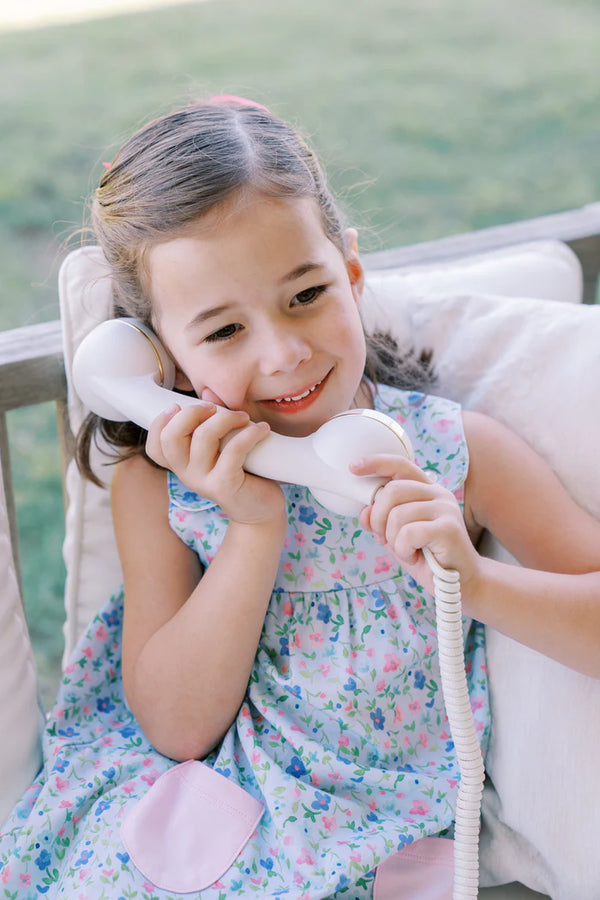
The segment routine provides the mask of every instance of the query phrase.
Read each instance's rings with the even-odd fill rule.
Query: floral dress
[[[158,887],[136,867],[124,843],[120,826],[161,775],[177,765],[152,749],[125,703],[120,676],[121,593],[110,599],[83,637],[67,669],[44,736],[44,768],[11,815],[0,838],[0,898],[68,897],[77,900],[201,898],[274,897],[298,900],[372,897],[376,866],[420,837],[451,834],[459,773],[441,693],[433,598],[353,519],[328,512],[302,487],[285,485],[289,526],[246,697],[222,744],[204,762],[215,773],[241,788],[260,804],[260,820],[231,863],[210,886],[189,894]],[[418,464],[461,498],[468,460],[459,406],[440,398],[378,386],[374,406],[401,422],[412,442]],[[222,540],[228,522],[219,508],[188,490],[174,475],[169,475],[169,521],[176,532],[209,566]],[[467,620],[464,625],[467,673],[476,726],[485,747],[489,718],[482,626]],[[167,840],[179,840],[175,828]]]

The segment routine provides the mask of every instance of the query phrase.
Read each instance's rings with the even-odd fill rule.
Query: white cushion
[[[518,880],[534,889],[565,900],[597,896],[600,879],[600,856],[597,851],[597,836],[600,831],[600,784],[595,776],[600,738],[600,681],[579,674],[487,628],[487,656],[492,709],[492,739],[486,767],[492,782],[484,793],[484,827],[481,846],[481,876],[483,885]],[[485,295],[419,296],[404,302],[402,329],[396,332],[399,342],[432,349],[439,379],[436,391],[498,418],[526,439],[552,466],[576,500],[600,519],[600,483],[598,474],[600,371],[600,308]],[[502,557],[501,548],[495,548],[494,555]]]
[[[41,766],[41,742],[40,737],[44,719],[38,696],[38,687],[34,660],[22,606],[12,555],[8,518],[2,479],[0,479],[0,583],[2,587],[0,611],[0,735],[0,827]]]
[[[591,449],[600,445],[599,426],[589,411],[597,408],[600,336],[600,309],[569,305],[581,300],[581,270],[573,253],[560,243],[548,241],[437,265],[368,273],[364,315],[368,329],[389,328],[401,344],[433,349],[439,380],[437,391],[497,416],[523,435],[550,460],[576,498],[598,514],[598,493],[593,500],[589,486],[598,482]],[[488,648],[494,722],[489,768],[496,790],[486,788],[482,864],[484,883],[518,880],[555,897],[593,896],[600,879],[592,842],[597,832],[599,799],[594,797],[590,778],[598,742],[598,682],[582,677],[490,631]],[[120,568],[111,529],[109,494],[81,481],[72,467],[67,478],[70,500],[65,547],[67,570],[67,656],[86,621],[120,581]],[[101,255],[96,247],[72,252],[61,269],[60,292],[68,379],[74,348],[89,328],[109,314],[111,285],[103,275]],[[68,404],[74,429],[84,413],[73,394]],[[513,301],[486,292],[514,296]],[[523,690],[535,683],[536,691]]]

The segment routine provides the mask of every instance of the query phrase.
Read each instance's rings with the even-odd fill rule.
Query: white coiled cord
[[[429,549],[424,547],[423,552],[433,574],[442,691],[461,776],[459,787],[455,817],[453,900],[472,900],[478,896],[479,871],[479,841],[480,813],[484,776],[484,765],[473,719],[465,672],[463,626],[459,575],[456,570],[443,568]]]

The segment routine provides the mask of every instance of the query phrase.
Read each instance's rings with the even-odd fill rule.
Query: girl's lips
[[[329,376],[327,375],[313,387],[307,388],[303,391],[298,392],[299,399],[271,399],[261,401],[261,404],[266,406],[270,409],[285,414],[292,414],[300,412],[306,409],[312,405],[321,393]]]

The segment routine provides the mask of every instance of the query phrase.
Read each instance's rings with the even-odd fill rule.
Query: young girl
[[[411,878],[439,879],[436,897],[449,897],[451,833],[459,774],[441,696],[431,575],[422,547],[461,575],[468,678],[476,722],[484,748],[489,724],[481,621],[578,669],[599,675],[600,525],[575,505],[543,461],[501,425],[443,399],[394,387],[400,369],[384,365],[390,349],[364,337],[360,313],[364,279],[354,230],[344,227],[315,156],[297,134],[263,107],[237,98],[216,98],[154,121],[126,143],[102,178],[92,209],[96,236],[113,270],[115,315],[138,315],[159,334],[177,366],[177,387],[202,401],[192,408],[175,405],[157,418],[147,436],[134,426],[89,421],[79,443],[83,468],[97,426],[118,450],[112,493],[115,526],[124,576],[124,593],[111,599],[79,645],[45,733],[45,769],[11,816],[1,843],[0,896],[91,898],[257,897],[315,898],[384,896],[385,878],[394,869],[390,896],[417,896]],[[353,407],[374,407],[402,423],[415,448],[416,464],[391,454],[355,459],[353,473],[388,479],[358,520],[329,513],[303,488],[271,482],[244,472],[245,457],[271,430],[290,436],[307,436],[333,415]],[[526,568],[509,567],[480,557],[475,548],[483,528],[490,529]]]

